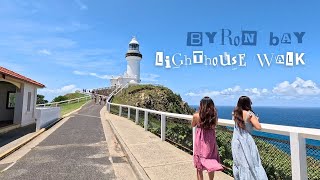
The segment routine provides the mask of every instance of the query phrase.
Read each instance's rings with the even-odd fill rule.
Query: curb
[[[0,134],[3,134],[7,132],[15,129],[20,127],[21,126],[17,124],[13,124],[5,127],[0,128]]]
[[[119,143],[121,147],[121,148],[125,154],[128,159],[129,163],[131,166],[134,172],[138,178],[138,179],[143,180],[150,180],[149,176],[147,174],[131,152],[121,137],[117,131],[109,118],[106,118],[106,120],[109,124],[115,136],[115,137]]]
[[[2,160],[19,149],[25,145],[29,142],[31,141],[44,132],[59,122],[63,119],[79,110],[90,101],[88,101],[79,108],[71,112],[64,115],[60,118],[46,126],[45,128],[41,128],[39,131],[35,132],[35,134],[26,140],[20,143],[14,147],[8,150],[1,154],[0,155],[0,160]]]
[[[0,160],[1,160],[8,156],[14,152],[19,149],[26,144],[32,140],[36,137],[43,133],[43,132],[47,129],[43,128],[41,129],[37,132],[34,135],[23,142],[12,148],[8,150],[0,155]]]

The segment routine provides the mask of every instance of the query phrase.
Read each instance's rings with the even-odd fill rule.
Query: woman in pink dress
[[[217,116],[217,112],[213,100],[209,97],[205,96],[200,102],[199,112],[195,113],[193,116],[192,127],[196,127],[195,142],[193,155],[194,161],[194,165],[197,170],[197,180],[203,180],[203,170],[207,170],[210,180],[213,180],[215,171],[221,171],[224,169],[220,163],[220,158],[218,152],[218,146],[216,141],[215,128],[217,124],[218,117]]]

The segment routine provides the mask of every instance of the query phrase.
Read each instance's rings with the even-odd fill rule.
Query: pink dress
[[[222,171],[223,169],[222,165],[220,163],[220,158],[218,152],[218,146],[216,140],[216,138],[215,129],[205,129],[198,127],[197,126],[195,137],[194,156],[193,154],[194,162],[194,166],[199,170],[207,170],[208,172],[217,171]]]

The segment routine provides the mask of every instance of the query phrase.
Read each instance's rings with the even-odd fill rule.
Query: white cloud
[[[314,98],[319,98],[320,93],[320,89],[318,87],[316,83],[310,80],[304,80],[298,77],[292,83],[285,81],[278,84],[272,89],[270,90],[266,88],[247,88],[243,89],[239,86],[235,86],[232,88],[228,88],[221,90],[202,90],[193,92],[189,92],[184,95],[191,97],[201,97],[205,96],[216,97],[220,97],[226,99],[233,99],[243,95],[249,96],[253,99],[274,99],[272,100],[279,99],[288,100],[297,99],[301,100],[310,99],[310,95]]]
[[[111,79],[112,76],[108,75],[99,75],[96,73],[89,73],[90,76],[92,76],[102,79]]]
[[[73,74],[77,75],[90,76],[96,77],[102,79],[110,79],[113,77],[109,75],[100,75],[96,73],[90,73],[79,71],[75,70],[77,71],[73,71]]]
[[[45,96],[45,98],[49,100],[50,101],[55,97],[62,95],[64,95],[68,93],[72,93],[78,90],[80,90],[80,88],[77,88],[76,85],[72,84],[68,85],[67,85],[60,88],[54,89],[47,88],[41,89],[38,90],[38,94],[41,94]]]
[[[199,92],[190,92],[185,94],[186,96],[201,97],[208,96],[212,97],[217,96],[228,96],[232,95],[237,94],[242,91],[240,86],[235,86],[232,88],[227,88],[220,91],[214,90],[206,90],[208,89],[197,91]]]
[[[73,84],[69,85],[67,85],[57,89],[48,89],[50,88],[40,89],[39,91],[40,93],[55,94],[65,94],[69,93],[74,92],[77,90],[79,90],[79,88],[78,88]]]
[[[73,74],[78,75],[86,75],[87,73],[79,71],[73,71]]]
[[[76,4],[79,6],[80,10],[87,10],[88,9],[87,5],[85,5],[82,1],[78,0],[75,0]]]
[[[45,49],[42,49],[37,52],[40,54],[47,55],[51,55],[52,54],[49,50]]]
[[[161,77],[159,75],[150,73],[151,74],[142,74],[141,76],[141,80],[145,82],[158,82],[158,78]]]
[[[96,48],[90,49],[84,49],[79,46],[77,42],[71,39],[65,38],[56,37],[36,38],[30,38],[23,36],[8,36],[10,37],[0,38],[0,49],[4,50],[0,56],[1,59],[6,59],[13,54],[18,54],[24,56],[24,60],[25,62],[29,61],[29,63],[38,62],[39,58],[35,56],[35,53],[42,56],[44,55],[46,56],[45,61],[46,62],[76,69],[80,69],[85,68],[90,70],[87,71],[93,71],[102,67],[107,68],[109,72],[114,72],[115,74],[116,68],[114,68],[123,62],[119,61],[112,60],[120,58],[120,54],[113,49]]]
[[[314,82],[310,80],[303,80],[302,78],[298,77],[297,77],[295,81],[291,83],[289,81],[285,81],[280,83],[275,87],[273,88],[272,92],[278,94],[278,95],[293,96],[311,96],[320,95],[320,90],[315,82]]]

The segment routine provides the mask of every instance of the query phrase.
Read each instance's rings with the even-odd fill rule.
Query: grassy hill
[[[184,102],[179,94],[175,94],[172,90],[163,86],[145,85],[133,85],[116,95],[112,100],[113,103],[125,104],[155,110],[175,113],[186,114],[192,114],[196,111],[189,106],[186,102]]]
[[[56,102],[68,100],[77,98],[85,96],[85,95],[78,92],[74,92],[76,93],[69,93],[62,96],[55,97],[52,102]]]

